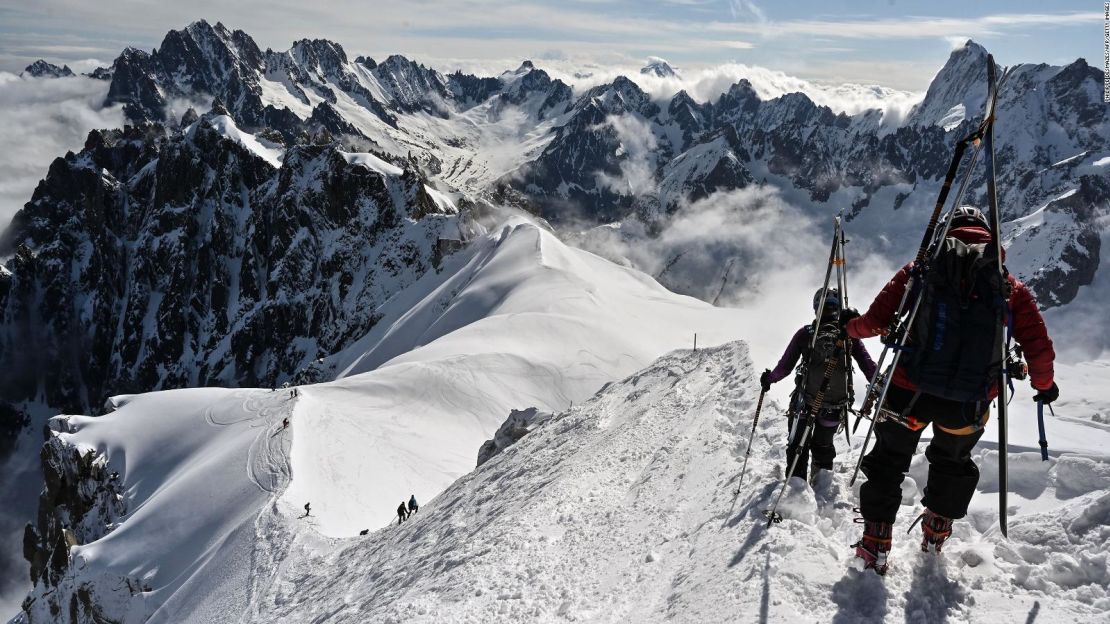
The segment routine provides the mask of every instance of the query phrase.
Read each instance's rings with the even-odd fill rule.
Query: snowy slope
[[[1031,619],[1041,622],[1099,622],[1110,612],[1105,534],[1110,523],[1107,462],[1089,457],[1091,441],[1058,453],[1049,464],[1028,453],[1013,456],[1014,494],[1010,541],[998,536],[989,451],[979,453],[985,475],[968,520],[957,522],[955,535],[941,560],[917,553],[918,534],[902,536],[915,514],[916,483],[923,481],[923,456],[914,461],[897,530],[892,572],[884,579],[850,570],[850,544],[858,535],[845,473],[821,480],[815,492],[793,484],[782,505],[786,521],[768,530],[761,515],[782,471],[784,421],[777,404],[765,404],[747,478],[736,500],[733,496],[757,388],[745,345],[735,343],[712,349],[675,352],[552,419],[424,506],[411,522],[352,540],[320,541],[305,523],[275,516],[267,526],[264,540],[292,545],[269,592],[257,596],[254,621],[404,622],[628,622],[835,621],[990,622]],[[1020,443],[1029,443],[1028,430],[1014,431]]]
[[[979,494],[941,564],[919,558],[914,538],[898,539],[893,573],[885,580],[848,571],[850,544],[858,535],[850,510],[855,500],[842,471],[811,490],[792,485],[782,507],[787,521],[767,532],[759,515],[782,472],[784,419],[775,400],[766,403],[745,485],[736,501],[731,494],[746,440],[756,386],[746,344],[669,354],[640,372],[641,360],[686,341],[685,327],[699,327],[700,344],[720,342],[725,332],[753,336],[768,360],[767,329],[783,318],[749,325],[743,313],[724,311],[666,292],[642,276],[561,244],[548,231],[516,222],[495,232],[381,308],[381,323],[351,351],[325,363],[350,373],[339,381],[291,390],[185,390],[117,398],[118,410],[101,418],[57,418],[58,441],[99,452],[125,485],[124,515],[100,514],[110,533],[73,548],[56,587],[35,586],[30,621],[52,621],[48,609],[82,593],[92,596],[96,616],[129,621],[202,622],[728,621],[752,619],[786,622],[812,617],[820,621],[988,621],[1040,612],[1039,622],[1101,621],[1110,610],[1105,533],[1110,522],[1110,467],[1105,449],[1109,398],[1088,389],[1105,371],[1105,362],[1061,368],[1061,387],[1077,389],[1048,424],[1053,462],[1039,462],[1028,389],[1021,389],[1012,406],[1011,540],[998,537],[993,429],[976,454],[984,472]],[[512,408],[527,405],[555,411],[555,417],[469,475],[480,446]],[[911,469],[898,532],[907,528],[925,465],[919,456]],[[412,522],[398,529],[388,526],[396,503],[411,493],[425,504]],[[839,439],[842,466],[857,455]]]
[[[329,536],[347,536],[390,519],[397,502],[411,494],[424,501],[474,466],[477,450],[512,410],[534,407],[553,412],[586,399],[607,382],[630,373],[668,349],[690,343],[696,330],[703,345],[718,342],[741,331],[734,313],[670,293],[645,276],[562,244],[553,234],[523,221],[504,226],[436,275],[429,275],[379,310],[385,316],[367,336],[333,359],[343,379],[307,388],[292,459],[296,477],[283,499],[296,507],[311,499],[318,512],[317,529]]]
[[[429,499],[474,467],[478,449],[513,408],[537,407],[554,411],[585,400],[604,384],[636,370],[669,349],[689,343],[696,330],[701,344],[719,343],[741,331],[730,312],[667,291],[647,277],[567,246],[540,227],[519,220],[502,228],[449,261],[441,273],[428,275],[380,310],[384,318],[357,347],[336,357],[349,375],[339,381],[300,388],[296,399],[286,390],[180,390],[121,398],[119,410],[99,418],[73,417],[55,419],[60,441],[101,454],[126,486],[126,513],[118,522],[109,513],[89,535],[97,539],[70,551],[77,573],[61,576],[56,589],[38,583],[32,621],[49,621],[49,606],[80,590],[93,593],[102,615],[157,621],[211,621],[213,614],[243,611],[267,581],[245,563],[283,546],[253,542],[263,516],[277,512],[283,517],[301,514],[305,501],[312,504],[311,526],[322,535],[347,537],[388,522],[400,498]],[[132,599],[128,587],[149,587]],[[293,424],[288,431],[279,428],[287,416]]]
[[[105,417],[61,416],[54,420],[64,441],[107,457],[110,467],[126,485],[127,514],[101,539],[71,548],[69,556],[76,573],[60,581],[60,593],[83,590],[93,594],[102,612],[129,622],[154,621],[213,621],[222,613],[242,607],[251,591],[248,567],[243,565],[254,549],[254,520],[276,490],[285,486],[289,476],[288,451],[291,435],[277,431],[283,417],[289,414],[293,404],[287,393],[264,390],[229,390],[209,388],[170,391],[115,398],[121,408]],[[32,594],[40,598],[32,608],[33,621],[51,621],[41,582]],[[150,591],[129,591],[142,585]]]

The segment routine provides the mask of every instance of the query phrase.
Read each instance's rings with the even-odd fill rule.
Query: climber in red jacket
[[[925,426],[933,424],[933,437],[925,453],[929,463],[929,475],[922,502],[926,509],[922,517],[923,538],[922,550],[939,552],[945,539],[951,534],[952,520],[964,517],[980,475],[971,455],[989,415],[990,400],[998,395],[997,379],[980,400],[956,401],[920,391],[910,379],[904,356],[895,370],[883,408],[901,416],[905,424],[886,419],[875,424],[876,445],[861,462],[867,480],[860,489],[860,509],[864,522],[864,536],[855,547],[865,566],[884,574],[892,533],[892,527],[901,499],[901,485]],[[1009,290],[1008,304],[1012,322],[1012,336],[1024,350],[1033,387],[1038,393],[1034,399],[1049,404],[1060,395],[1053,378],[1054,349],[1032,293],[1022,282],[1007,274]],[[902,268],[885,286],[863,316],[849,310],[846,331],[850,337],[858,339],[884,335],[899,305],[912,269],[912,263]],[[947,236],[967,245],[986,244],[992,239],[985,217],[974,207],[960,207],[954,216]],[[988,378],[981,380],[986,389]]]

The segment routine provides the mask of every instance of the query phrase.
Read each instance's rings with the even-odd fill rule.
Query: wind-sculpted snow
[[[746,337],[759,362],[770,362],[799,315],[823,242],[814,224],[842,210],[865,263],[852,273],[856,296],[869,294],[913,253],[955,142],[978,122],[986,50],[971,42],[957,50],[904,124],[877,110],[834,110],[800,91],[738,81],[711,99],[679,91],[668,99],[622,76],[577,92],[529,61],[496,76],[445,75],[403,56],[350,59],[334,41],[303,39],[284,52],[262,51],[248,34],[201,21],[169,34],[152,53],[128,47],[100,77],[111,80],[105,101],[121,106],[133,126],[90,133],[83,150],[58,158],[0,242],[0,407],[4,413],[93,412],[112,394],[204,385],[265,386],[259,391],[195,391],[138,396],[102,421],[75,417],[76,429],[52,436],[49,447],[124,475],[126,512],[75,495],[82,531],[51,520],[28,539],[30,558],[63,571],[36,586],[27,617],[171,621],[254,620],[732,620],[737,614],[783,620],[975,620],[984,612],[1016,619],[1094,619],[1105,614],[1105,401],[1098,393],[1102,364],[1060,367],[1063,415],[1050,426],[1053,462],[1038,464],[1028,395],[1019,389],[1014,421],[1016,496],[1013,544],[997,540],[989,477],[945,565],[919,564],[911,539],[896,547],[904,573],[887,581],[840,574],[853,533],[842,475],[788,494],[785,525],[765,533],[756,524],[780,460],[781,416],[770,404],[751,478],[733,509],[728,494],[753,383],[744,347],[677,355],[605,391],[586,408],[579,403],[670,349]],[[997,118],[999,183],[1010,265],[1059,320],[1060,349],[1105,350],[1106,279],[1097,272],[1107,230],[1109,130],[1098,70],[1079,60],[1067,66],[1020,65],[1007,80]],[[514,408],[557,414],[469,476],[476,452]],[[543,226],[499,221],[496,203],[528,208],[624,267],[567,247]],[[387,524],[400,499],[427,501],[446,489],[407,526],[352,544],[359,531]],[[329,381],[291,395],[267,389],[285,382]],[[976,174],[964,202],[984,203],[983,175]],[[717,309],[659,285],[708,301],[744,304],[743,311]],[[905,500],[922,480],[919,460]],[[1064,526],[1067,541],[1039,530]],[[55,86],[85,78],[34,79]],[[398,560],[402,542],[415,558]]]
[[[1051,463],[1019,448],[1012,461],[1015,509],[1009,541],[998,535],[990,449],[976,454],[985,475],[968,518],[958,522],[942,557],[919,553],[920,530],[904,535],[915,514],[926,462],[919,454],[911,469],[895,534],[892,571],[884,578],[851,569],[852,543],[860,534],[851,509],[856,503],[843,468],[818,480],[816,491],[792,482],[782,506],[786,521],[768,529],[762,515],[783,471],[785,421],[778,405],[765,403],[747,475],[738,496],[734,496],[758,388],[746,345],[733,343],[721,347],[671,353],[634,375],[608,385],[591,400],[559,413],[432,500],[404,525],[387,527],[365,537],[321,543],[302,522],[274,519],[264,540],[293,544],[280,570],[269,592],[257,598],[254,621],[405,622],[653,622],[812,621],[835,622],[989,622],[993,621],[1098,622],[1110,613],[1106,565],[1107,545],[1100,537],[1110,526],[1106,482],[1090,478],[1107,470],[1106,456],[1074,454],[1058,446]],[[1018,446],[1031,443],[1036,431],[1027,424],[1014,425]],[[838,438],[842,466],[856,454]]]
[[[321,365],[341,376],[336,382],[315,386],[304,394],[312,407],[301,419],[303,434],[293,446],[294,481],[283,497],[292,504],[311,499],[318,510],[318,530],[329,536],[346,536],[389,519],[398,498],[414,493],[424,501],[473,467],[479,446],[496,430],[510,410],[534,407],[552,412],[587,398],[605,383],[635,370],[669,348],[690,343],[696,331],[702,344],[713,344],[735,336],[742,330],[737,314],[668,292],[643,275],[563,244],[552,234],[530,223],[518,222],[500,228],[450,260],[440,273],[428,275],[377,311],[382,319],[367,335]]]
[[[1061,418],[1048,421],[1052,461],[1040,462],[1028,391],[1020,391],[1011,410],[1011,539],[998,536],[993,425],[975,455],[983,475],[968,517],[959,522],[941,560],[920,554],[917,534],[903,535],[915,514],[927,464],[920,454],[911,467],[896,532],[893,569],[885,579],[849,570],[856,494],[847,487],[847,466],[860,450],[838,438],[838,471],[820,477],[814,490],[792,481],[780,508],[786,521],[767,530],[762,514],[783,472],[785,421],[776,400],[765,402],[747,476],[734,495],[758,387],[747,344],[676,351],[618,381],[621,364],[598,375],[612,379],[592,398],[572,376],[546,375],[523,359],[465,351],[493,336],[511,336],[522,351],[563,325],[562,358],[573,360],[584,345],[599,346],[614,329],[579,335],[573,315],[603,307],[589,287],[566,290],[588,308],[554,313],[548,322],[537,322],[501,295],[502,311],[444,335],[408,358],[336,382],[287,390],[181,390],[116,399],[116,411],[100,418],[68,417],[54,444],[97,454],[101,473],[118,470],[127,511],[104,537],[71,548],[53,582],[36,584],[29,612],[15,621],[51,621],[50,607],[77,603],[75,621],[119,620],[169,622],[248,621],[252,622],[705,621],[923,621],[980,622],[1033,617],[1042,622],[1098,622],[1110,612],[1106,567],[1110,468],[1104,447],[1110,404],[1100,392],[1058,404]],[[543,405],[547,395],[554,416],[469,474],[484,426],[487,438],[506,415],[505,405]],[[391,510],[412,493],[422,504],[419,513],[398,528]],[[1104,367],[1060,370],[1061,385],[1080,388]],[[508,240],[528,243],[539,230],[517,227]],[[661,303],[640,298],[622,304],[626,311]],[[365,537],[343,528],[345,522],[371,531]],[[427,326],[426,318],[409,320],[411,330]],[[478,269],[472,287],[488,282]],[[574,398],[573,407],[553,405]]]
[[[292,432],[281,428],[282,418],[292,416],[295,403],[288,391],[196,389],[123,397],[117,410],[100,418],[65,416],[50,444],[96,454],[102,473],[113,471],[124,488],[127,513],[121,517],[95,507],[89,517],[107,516],[113,523],[90,536],[78,532],[75,544],[69,547],[66,571],[37,579],[30,605],[16,622],[55,622],[63,612],[73,622],[116,621],[215,621],[217,614],[241,611],[249,598],[247,562],[253,549],[255,516],[268,505],[272,492],[284,488],[290,476],[288,458]]]
[[[382,321],[361,341],[321,366],[346,371],[341,380],[293,389],[252,390],[192,389],[113,398],[111,413],[101,417],[70,417],[52,444],[94,452],[124,483],[127,513],[104,535],[71,547],[59,574],[35,585],[31,621],[49,621],[50,610],[86,593],[103,617],[164,622],[205,621],[254,608],[255,597],[276,578],[259,563],[284,552],[289,543],[267,543],[262,535],[287,514],[302,517],[305,503],[311,503],[311,517],[300,520],[318,535],[347,538],[388,523],[399,499],[427,501],[474,467],[479,446],[495,432],[511,409],[537,406],[552,412],[585,400],[606,383],[640,368],[665,351],[690,342],[696,331],[703,346],[735,337],[742,325],[735,313],[668,292],[647,277],[561,243],[553,234],[521,220],[489,234],[374,312]],[[48,554],[58,535],[42,530],[42,551]],[[131,587],[148,587],[132,598]]]

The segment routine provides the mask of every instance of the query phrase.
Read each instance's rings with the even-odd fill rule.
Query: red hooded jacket
[[[1049,389],[1053,384],[1053,364],[1055,356],[1053,345],[1033,295],[1023,283],[1010,275],[1011,294],[1008,302],[1013,319],[1013,337],[1022,348],[1026,358],[1033,387],[1039,390]],[[877,296],[865,314],[849,322],[847,332],[852,338],[861,339],[880,335],[889,325],[903,294],[912,266],[912,262],[901,269]],[[949,235],[967,244],[988,243],[992,237],[986,228],[974,226],[966,226],[951,229]],[[895,371],[892,383],[908,390],[916,390],[900,365]],[[998,394],[997,383],[990,392],[990,398]]]

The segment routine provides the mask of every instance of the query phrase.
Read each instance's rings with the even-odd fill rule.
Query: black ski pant
[[[821,418],[826,420],[839,417],[840,408],[827,411],[823,410],[819,418],[815,419],[813,430],[804,446],[801,442],[807,422],[810,407],[806,406],[796,429],[793,428],[795,416],[792,411],[788,417],[788,437],[790,429],[794,431],[794,435],[787,445],[787,470],[792,463],[796,466],[790,476],[798,477],[804,480],[807,478],[807,470],[811,454],[814,473],[819,469],[832,470],[836,453],[834,440],[839,424],[830,426],[820,423]],[[794,460],[800,448],[800,455],[795,465]]]
[[[982,427],[988,416],[989,402],[960,403],[921,393],[914,402],[915,392],[891,385],[885,405],[888,410],[909,416],[914,428],[887,419],[874,426],[875,446],[863,459],[861,470],[867,477],[860,490],[861,512],[865,520],[894,523],[901,500],[901,486],[925,427],[932,423],[933,437],[926,450],[929,469],[927,483],[922,500],[924,506],[939,515],[955,519],[964,517],[979,480],[979,472],[970,455],[983,433]]]

